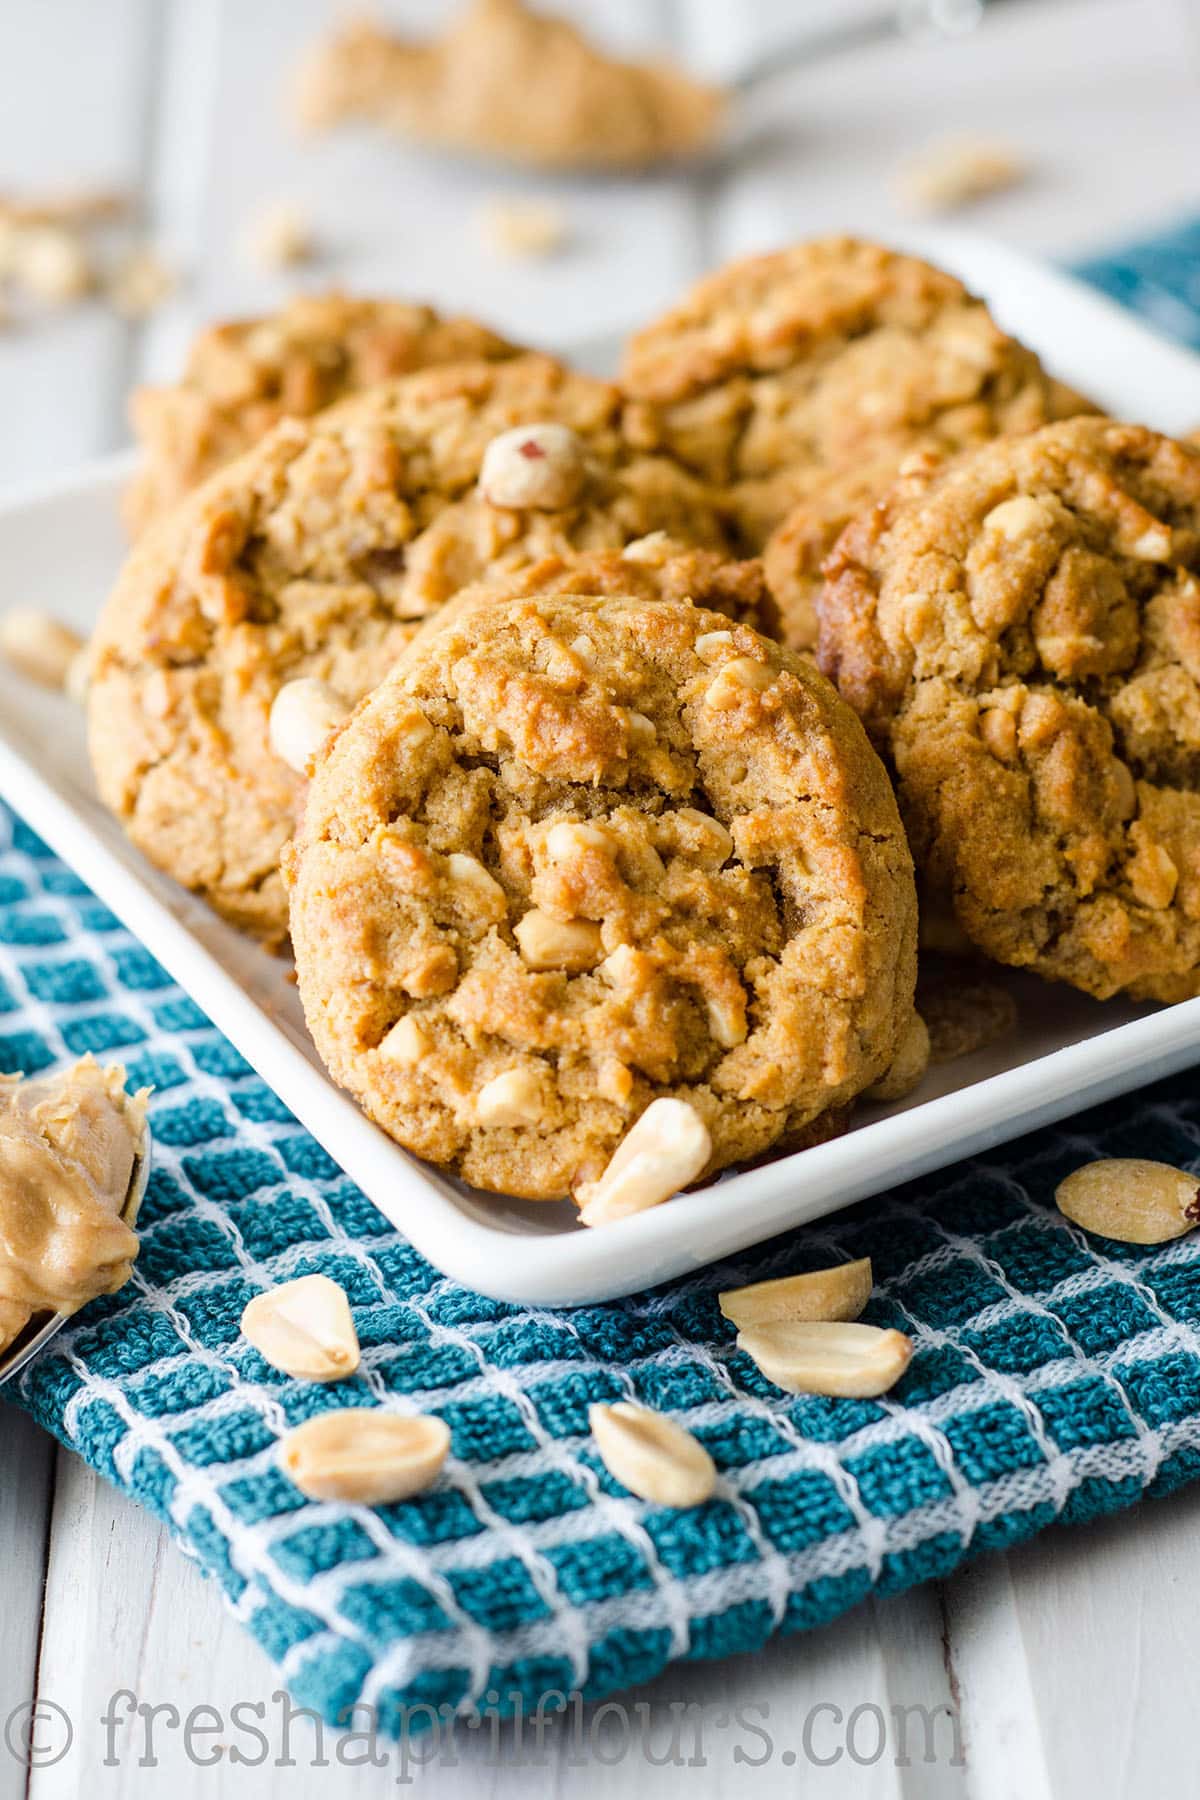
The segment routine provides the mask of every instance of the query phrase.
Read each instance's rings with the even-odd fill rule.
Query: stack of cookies
[[[479,1187],[537,1199],[573,1195],[592,1226],[653,1205],[719,1169],[818,1141],[842,1128],[858,1095],[900,1096],[922,1077],[929,1038],[914,1010],[918,880],[926,916],[952,920],[974,952],[1087,990],[1173,1000],[1200,990],[1200,452],[1091,414],[949,274],[873,245],[831,238],[721,270],[629,343],[620,384],[595,380],[471,325],[392,303],[334,301],[207,336],[182,385],[138,400],[150,452],[129,509],[140,535],[97,629],[90,654],[89,737],[100,790],[145,854],[273,949],[291,939],[309,1029],[331,1073],[399,1143]]]

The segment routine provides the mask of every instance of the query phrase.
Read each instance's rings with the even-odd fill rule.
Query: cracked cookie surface
[[[781,609],[786,642],[807,648],[815,639],[815,602],[822,558],[851,516],[890,487],[906,457],[919,450],[951,451],[1091,409],[1086,401],[1047,375],[1034,352],[1000,330],[983,303],[946,271],[868,242],[833,236],[731,264],[699,282],[677,306],[629,340],[621,377],[635,404],[630,415],[647,443],[664,446],[725,492],[745,550],[764,551],[767,577]]]
[[[101,617],[93,642],[88,704],[90,753],[102,796],[146,854],[237,924],[277,944],[288,929],[278,856],[292,829],[304,783],[272,753],[267,732],[271,704],[280,686],[300,676],[318,677],[351,705],[382,677],[425,617],[487,569],[513,569],[542,557],[617,548],[661,528],[685,542],[722,547],[725,533],[702,484],[666,458],[635,450],[622,433],[619,392],[545,357],[527,355],[506,362],[462,364],[400,378],[305,421],[286,420],[242,458],[219,472],[138,542]],[[577,492],[559,509],[491,505],[476,484],[488,444],[514,426],[547,419],[568,427],[579,445]]]
[[[1141,428],[1086,417],[983,448],[912,478],[846,530],[829,560],[821,604],[820,661],[890,755],[917,866],[937,902],[949,902],[965,934],[988,955],[1105,997],[1119,992],[1171,1002],[1200,993],[1200,451]]]
[[[444,316],[424,304],[331,294],[294,296],[277,313],[213,325],[201,332],[190,348],[184,373],[179,382],[135,388],[130,403],[130,421],[143,454],[142,465],[123,496],[122,511],[129,536],[136,536],[213,472],[252,446],[284,417],[307,417],[344,398],[399,375],[465,360],[494,360],[517,354],[516,347],[476,320]]]
[[[695,1107],[712,1139],[708,1172],[837,1129],[844,1106],[889,1066],[913,1008],[916,908],[910,859],[888,780],[858,721],[813,667],[728,617],[668,598],[549,594],[479,599],[434,626],[366,700],[318,763],[287,866],[300,989],[310,1030],[328,1069],[401,1144],[483,1188],[535,1198],[557,1198],[598,1177],[618,1144],[653,1099],[673,1096]]]

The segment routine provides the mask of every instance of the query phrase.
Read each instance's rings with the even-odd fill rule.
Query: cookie
[[[480,1187],[542,1200],[592,1190],[619,1144],[655,1102],[689,1121],[703,1151],[687,1179],[833,1130],[850,1100],[888,1068],[913,1010],[916,910],[911,863],[888,781],[857,720],[812,666],[727,617],[674,599],[556,594],[477,599],[424,636],[359,708],[316,767],[287,868],[300,990],[313,1039],[332,1074],[400,1144]]]
[[[123,497],[123,519],[134,537],[211,473],[246,450],[284,417],[307,417],[342,398],[398,375],[462,360],[498,359],[515,354],[515,347],[475,320],[443,316],[424,305],[334,294],[294,296],[275,314],[208,327],[193,342],[182,379],[176,383],[136,388],[130,401],[130,422],[143,455],[142,465]]]
[[[374,389],[306,421],[286,421],[237,462],[220,471],[138,543],[104,611],[93,642],[88,706],[90,750],[101,794],[151,860],[203,895],[231,921],[276,944],[286,936],[286,908],[278,870],[279,852],[290,833],[304,782],[270,749],[268,718],[277,690],[299,677],[319,678],[349,705],[376,684],[428,614],[490,567],[514,568],[545,555],[614,548],[663,528],[683,541],[722,547],[723,529],[701,483],[666,460],[633,450],[621,431],[621,397],[613,385],[574,373],[547,357],[429,370]]]
[[[822,558],[851,516],[889,487],[906,455],[921,447],[949,451],[1090,409],[1084,400],[1047,376],[1034,353],[999,329],[985,305],[951,275],[917,259],[851,238],[829,237],[730,264],[697,284],[676,307],[632,338],[624,356],[622,379],[635,403],[631,419],[643,442],[669,451],[726,492],[745,551],[764,551],[768,580],[779,604],[787,643],[804,648],[815,640],[814,604]]]
[[[951,907],[967,937],[989,956],[1105,998],[1116,993],[1173,1002],[1200,991],[1200,452],[1140,427],[1084,418],[984,447],[919,476],[847,528],[829,560],[821,604],[820,661],[891,758],[916,862],[935,906]]]

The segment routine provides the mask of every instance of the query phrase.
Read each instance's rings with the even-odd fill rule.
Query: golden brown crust
[[[634,401],[632,420],[647,444],[661,445],[725,490],[745,548],[764,551],[767,577],[782,612],[785,641],[802,649],[815,639],[814,605],[821,559],[846,521],[889,486],[906,458],[919,450],[954,451],[1002,433],[1027,430],[1090,408],[1087,402],[1046,375],[1034,353],[1000,330],[983,304],[946,272],[878,245],[834,236],[728,265],[695,286],[679,305],[630,339],[621,376]]]
[[[471,359],[498,359],[515,354],[517,348],[475,320],[440,315],[428,306],[387,299],[356,298],[337,293],[295,296],[274,314],[210,326],[200,333],[190,349],[183,377],[176,383],[135,388],[130,403],[130,419],[144,462],[123,497],[123,520],[134,537],[219,467],[236,458],[285,417],[306,417],[348,396],[383,381],[425,368]]]
[[[829,560],[821,605],[820,661],[895,762],[900,802],[919,868],[936,901],[951,902],[962,929],[987,954],[1105,997],[1118,991],[1171,1001],[1200,990],[1200,453],[1140,427],[1080,418],[972,452],[914,480],[848,528]]]
[[[913,1005],[916,912],[911,863],[888,782],[857,721],[813,668],[743,626],[679,600],[552,594],[478,599],[421,640],[362,704],[316,768],[287,869],[300,988],[311,1033],[331,1072],[399,1142],[480,1186],[542,1199],[559,1196],[599,1174],[615,1146],[652,1099],[669,1094],[695,1106],[713,1139],[709,1171],[840,1125],[839,1110],[888,1066]],[[514,1077],[531,1111],[524,1122],[489,1123],[481,1096],[502,1076]]]
[[[721,546],[725,534],[701,484],[665,459],[634,452],[621,432],[621,397],[613,385],[574,373],[548,357],[527,356],[500,363],[457,364],[386,383],[306,421],[286,421],[144,536],[130,557],[96,628],[89,699],[89,745],[102,796],[146,854],[239,925],[277,943],[287,930],[277,857],[291,830],[301,782],[268,748],[268,714],[276,691],[293,677],[319,676],[352,704],[382,676],[424,618],[487,569],[510,570],[542,557],[615,548],[662,528],[686,542]],[[484,450],[495,436],[523,421],[556,420],[576,433],[585,453],[584,483],[575,502],[559,511],[490,506],[475,484]]]

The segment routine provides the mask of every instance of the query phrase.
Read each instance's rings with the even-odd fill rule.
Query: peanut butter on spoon
[[[115,1065],[103,1069],[89,1054],[73,1066],[36,1078],[0,1077],[0,1352],[14,1341],[35,1312],[71,1313],[98,1295],[116,1292],[128,1279],[140,1244],[126,1211],[137,1162],[147,1149],[146,1089],[131,1097],[123,1090],[124,1071]]]
[[[603,53],[565,20],[531,11],[521,0],[472,0],[440,39],[420,42],[395,36],[368,19],[353,21],[312,51],[299,73],[294,104],[301,125],[318,129],[357,119],[445,149],[548,169],[635,169],[695,155],[709,148],[723,123],[727,98],[720,88],[703,84],[667,62],[622,62]]]

